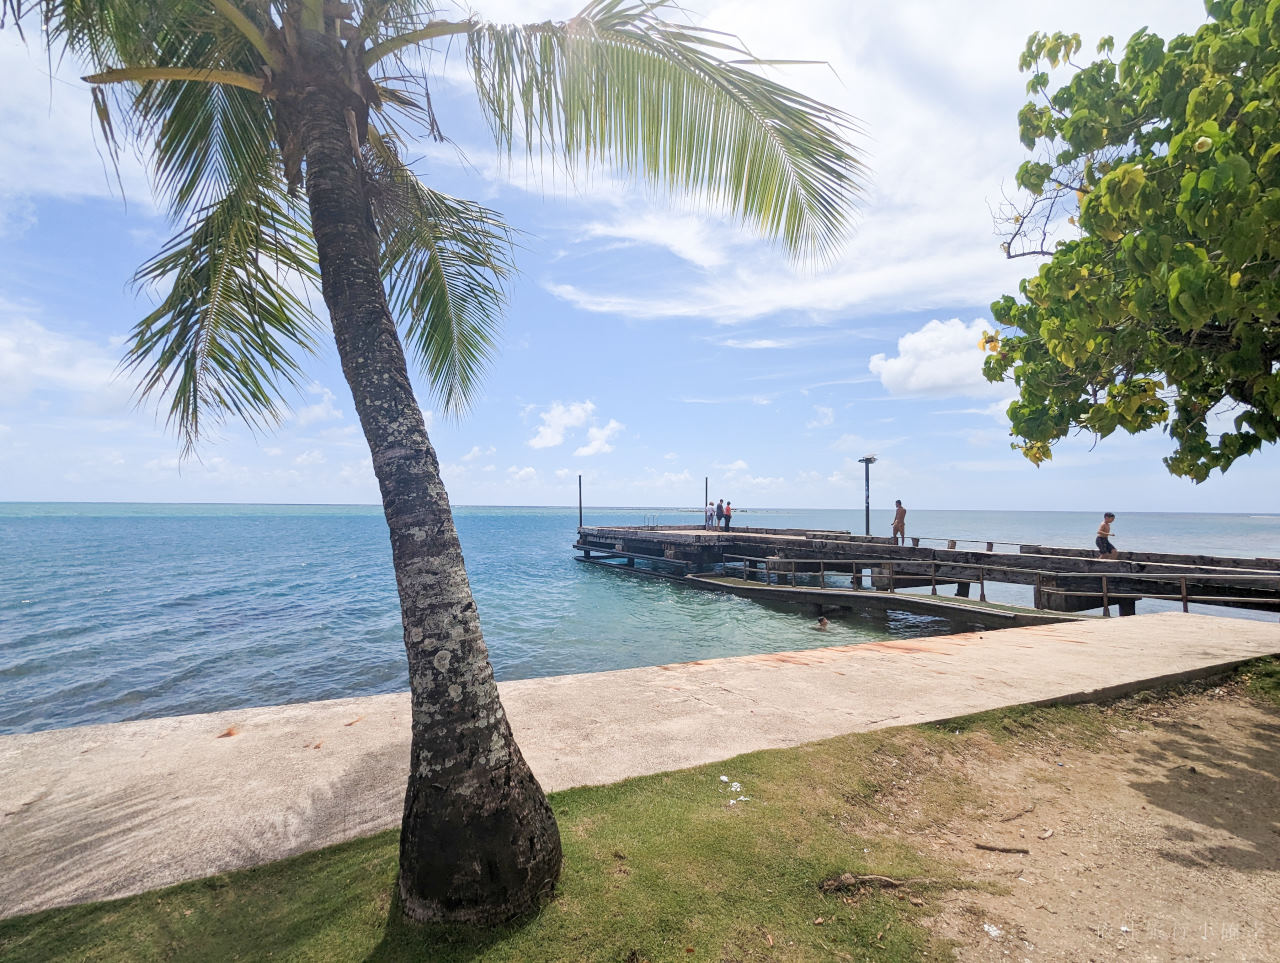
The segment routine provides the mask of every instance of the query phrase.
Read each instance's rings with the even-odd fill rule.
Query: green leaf
[[[469,35],[469,57],[481,102],[500,145],[511,151],[520,136],[530,153],[548,151],[572,163],[607,162],[668,190],[700,194],[734,212],[799,258],[823,259],[834,255],[848,232],[850,215],[862,193],[866,169],[850,140],[859,130],[848,116],[759,75],[758,70],[767,66],[723,33],[662,21],[657,13],[669,3],[626,0],[594,0],[573,21],[506,28],[479,23]]]

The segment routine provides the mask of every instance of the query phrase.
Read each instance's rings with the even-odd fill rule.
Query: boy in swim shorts
[[[1118,559],[1118,551],[1110,541],[1111,523],[1116,517],[1114,513],[1107,512],[1098,530],[1095,543],[1099,553],[1099,558],[1108,559]]]

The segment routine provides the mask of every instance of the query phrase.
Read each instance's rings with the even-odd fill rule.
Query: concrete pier
[[[279,858],[398,825],[408,762],[408,698],[401,694],[222,712],[0,737],[0,917],[128,894]],[[545,788],[555,790],[719,761],[752,750],[788,746],[856,731],[930,721],[1014,704],[1094,699],[1218,672],[1253,657],[1280,653],[1280,624],[1179,614],[1161,614],[1045,625],[502,683],[500,689],[522,750]]]

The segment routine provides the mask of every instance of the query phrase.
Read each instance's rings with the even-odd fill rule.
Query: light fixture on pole
[[[876,455],[871,454],[858,459],[859,463],[864,464],[865,500],[865,534],[870,537],[870,507],[869,484],[869,473],[870,465],[877,461]]]

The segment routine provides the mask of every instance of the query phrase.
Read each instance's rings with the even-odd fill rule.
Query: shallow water
[[[379,508],[359,506],[104,505],[0,503],[0,733],[394,691],[408,685],[386,528]],[[835,618],[828,633],[813,632],[813,619],[799,612],[585,565],[574,561],[576,508],[457,508],[456,522],[496,675],[505,680],[949,632],[961,628],[942,619],[893,613]],[[1280,517],[1122,515],[1114,539],[1121,548],[1272,556],[1280,554]],[[1081,513],[912,512],[909,534],[1089,545],[1098,519]],[[755,511],[738,514],[738,523],[764,527],[861,528],[860,511]],[[693,523],[695,513],[638,509],[588,509],[586,524],[640,524],[655,513],[660,523]],[[887,531],[889,514],[873,512],[873,529]]]

